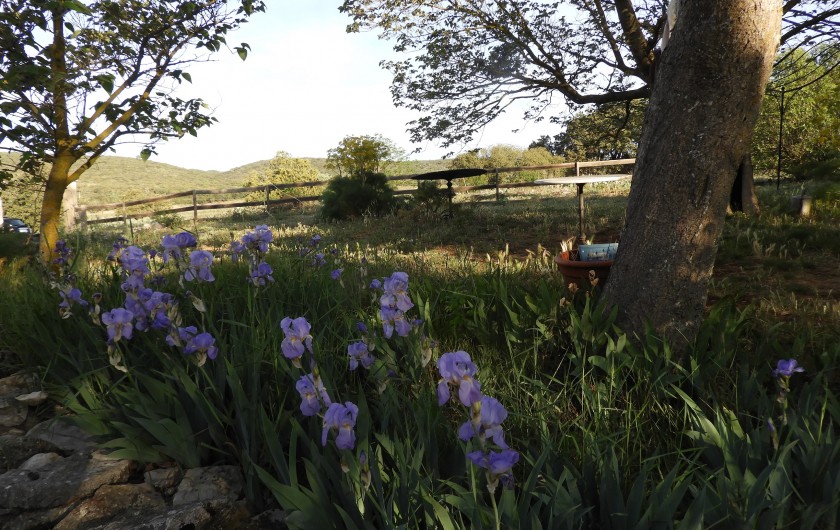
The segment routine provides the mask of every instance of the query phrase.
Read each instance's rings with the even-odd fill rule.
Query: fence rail
[[[295,188],[318,187],[326,186],[329,181],[311,181],[307,182],[209,190],[191,190],[150,198],[114,203],[76,206],[74,210],[73,220],[83,228],[87,225],[118,222],[164,214],[174,213],[193,212],[194,221],[197,221],[198,211],[207,210],[247,207],[272,206],[317,201],[321,199],[320,195],[305,196],[281,199],[269,199],[272,191]],[[483,170],[485,175],[495,175],[494,184],[467,186],[453,186],[452,191],[459,192],[492,189],[498,190],[504,189],[541,186],[531,182],[501,183],[499,175],[504,173],[575,168],[575,175],[580,175],[580,168],[600,167],[635,164],[635,158],[617,160],[572,162],[539,166],[504,167]],[[190,196],[193,204],[158,210],[148,210],[101,218],[89,218],[88,213],[120,209],[165,201]],[[200,195],[225,195],[255,192],[265,193],[265,199],[257,201],[229,201],[199,204],[196,199]],[[413,180],[422,173],[408,175],[387,177],[388,181]],[[395,195],[413,194],[416,190],[396,190]]]

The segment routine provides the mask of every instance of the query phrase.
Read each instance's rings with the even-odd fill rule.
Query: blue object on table
[[[618,243],[609,243],[607,244],[602,244],[580,245],[578,248],[580,261],[602,261],[613,260],[617,251]]]

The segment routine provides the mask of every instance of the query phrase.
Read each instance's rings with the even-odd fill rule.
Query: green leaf
[[[190,74],[186,72],[182,72],[181,74],[181,78],[182,77],[189,82],[192,83],[191,75]]]
[[[108,93],[111,94],[113,90],[114,82],[114,76],[109,74],[103,74],[95,77],[95,78],[102,88],[104,90]]]
[[[91,15],[92,13],[90,9],[85,5],[81,2],[74,0],[63,0],[63,5],[66,9],[87,15]]]
[[[152,153],[151,149],[146,148],[141,151],[140,156],[141,160],[143,161],[147,161],[150,157]]]

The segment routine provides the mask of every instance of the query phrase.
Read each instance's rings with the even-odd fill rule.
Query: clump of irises
[[[243,235],[239,240],[233,241],[230,245],[230,254],[233,261],[237,261],[243,257],[247,258],[249,269],[249,281],[253,286],[262,287],[274,282],[273,271],[270,265],[265,261],[265,257],[273,240],[273,234],[267,225],[257,225],[254,230]]]
[[[304,356],[308,351],[310,372],[303,374],[296,383],[295,387],[301,398],[300,409],[303,415],[309,417],[320,415],[323,409],[322,446],[326,446],[330,432],[334,432],[336,447],[341,450],[352,450],[355,446],[355,426],[359,408],[352,402],[339,403],[333,402],[320,376],[313,349],[310,323],[303,317],[286,317],[281,320],[280,327],[284,334],[284,338],[281,344],[281,352],[297,368],[302,370]]]
[[[182,327],[177,298],[174,294],[156,290],[163,282],[162,268],[172,263],[180,273],[180,282],[213,282],[214,278],[211,269],[214,258],[210,252],[203,250],[192,250],[198,245],[195,237],[186,231],[175,235],[164,236],[160,253],[157,249],[144,250],[122,238],[115,241],[107,258],[112,263],[121,280],[120,286],[125,298],[121,306],[101,311],[102,294],[93,293],[90,303],[83,299],[81,290],[66,282],[59,284],[59,314],[64,318],[70,318],[75,305],[86,308],[92,322],[105,328],[107,349],[110,363],[118,370],[126,372],[127,343],[138,333],[159,332],[170,346],[180,349],[184,355],[200,366],[208,359],[214,359],[219,351],[211,334],[191,326]],[[55,249],[59,266],[65,269],[73,250],[63,241],[59,241]],[[188,291],[187,296],[198,310],[203,310],[203,302]],[[163,263],[159,268],[155,264],[159,254]]]
[[[181,288],[187,282],[214,282],[212,267],[215,258],[210,252],[198,249],[196,237],[187,231],[163,237],[161,248],[147,251],[122,239],[115,242],[108,257],[119,274],[125,299],[121,306],[101,311],[101,294],[93,294],[90,303],[84,299],[80,290],[67,279],[61,285],[59,311],[63,318],[69,318],[76,306],[86,308],[95,324],[105,327],[110,362],[116,368],[126,372],[127,343],[140,333],[159,333],[170,347],[179,350],[199,367],[221,354],[214,336],[194,325],[183,325],[178,296],[158,289],[165,283],[164,268],[175,267]],[[513,485],[512,467],[519,461],[519,454],[507,445],[502,424],[509,414],[501,402],[484,394],[477,378],[478,368],[465,351],[456,351],[442,354],[436,364],[440,376],[436,393],[439,406],[458,401],[468,412],[468,419],[460,425],[456,436],[476,449],[466,453],[467,460],[486,471],[488,489],[493,494],[500,483],[510,489]],[[373,331],[361,320],[355,326],[361,337],[347,343],[349,371],[363,370],[379,376],[379,393],[406,368],[405,359],[396,360],[393,347],[376,348],[378,341],[402,340],[410,336],[419,353],[407,361],[412,369],[423,368],[432,360],[437,343],[422,332],[422,320],[409,316],[414,304],[409,295],[408,273],[396,271],[387,277],[375,279],[369,283],[372,302],[378,311],[368,319]],[[356,424],[360,408],[351,401],[333,400],[317,366],[311,325],[305,317],[284,317],[278,325],[284,336],[280,346],[282,354],[298,372],[294,386],[300,397],[299,411],[305,417],[320,417],[322,422],[321,443],[325,447],[331,438],[341,455],[342,468],[347,471],[347,452],[356,449]],[[229,253],[233,261],[246,260],[249,267],[248,282],[259,289],[274,282],[273,271],[265,259],[274,237],[267,225],[261,225],[230,244]],[[327,254],[320,249],[322,238],[315,234],[299,251],[315,267],[326,266]],[[359,467],[362,482],[367,488],[371,479],[367,452],[360,450]],[[56,248],[59,266],[66,268],[73,251],[62,241]],[[206,311],[203,302],[187,290],[183,295],[200,312]],[[329,275],[341,284],[344,269],[338,266]],[[366,262],[363,258],[360,270],[364,281]],[[780,373],[784,375],[787,368],[780,365]],[[380,360],[373,354],[381,351]]]
[[[440,378],[437,389],[438,403],[442,406],[449,402],[451,397],[451,388],[457,388],[458,401],[470,411],[470,419],[461,425],[458,432],[459,439],[463,441],[477,440],[480,448],[467,454],[467,458],[475,465],[486,470],[488,489],[492,495],[500,482],[505,488],[512,488],[514,483],[511,470],[520,458],[519,453],[510,449],[504,439],[504,433],[501,425],[508,413],[502,404],[494,398],[482,395],[480,382],[476,379],[477,367],[466,351],[456,351],[442,354],[437,363]]]

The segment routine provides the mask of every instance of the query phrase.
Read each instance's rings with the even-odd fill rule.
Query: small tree
[[[364,175],[366,173],[376,173],[381,171],[387,162],[400,160],[403,156],[402,150],[395,146],[392,141],[377,134],[372,136],[367,135],[361,136],[346,136],[337,147],[328,150],[327,167],[331,169],[337,169],[340,176]]]
[[[192,79],[185,68],[226,46],[225,35],[265,8],[262,0],[224,0],[200,2],[189,0],[100,0],[85,2],[74,0],[0,0],[0,140],[8,151],[20,153],[13,167],[34,175],[43,167],[50,167],[45,181],[40,218],[40,253],[44,263],[52,262],[52,250],[57,241],[64,190],[120,141],[146,139],[142,155],[145,159],[153,153],[156,141],[197,134],[197,130],[214,122],[200,99],[183,100],[174,94],[178,84]],[[248,45],[234,47],[243,59],[247,55]]]
[[[258,171],[253,171],[243,185],[248,187],[255,186],[286,184],[321,181],[321,175],[308,160],[291,157],[287,152],[279,151],[266,167]],[[309,195],[315,193],[315,189],[310,187],[298,187],[273,190],[269,192],[269,199]],[[256,193],[248,196],[248,200],[259,200],[265,197],[265,193]]]

